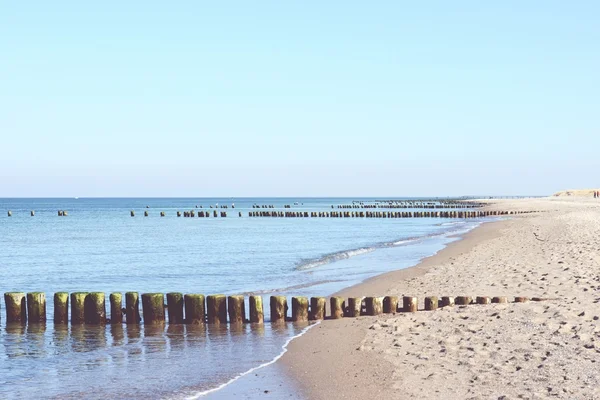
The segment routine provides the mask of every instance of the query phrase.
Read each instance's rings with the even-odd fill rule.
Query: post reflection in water
[[[0,364],[0,374],[4,382],[0,387],[0,398],[14,397],[29,398],[100,398],[115,397],[138,398],[183,398],[219,385],[257,365],[267,362],[279,354],[287,338],[298,333],[306,326],[289,323],[274,324],[192,325],[97,325],[29,324],[12,323],[6,325],[0,336],[0,358],[6,360]]]

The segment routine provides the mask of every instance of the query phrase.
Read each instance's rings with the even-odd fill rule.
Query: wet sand
[[[276,365],[306,399],[416,398],[425,399],[600,398],[600,201],[580,198],[495,200],[490,207],[507,210],[538,210],[542,212],[484,224],[414,267],[381,275],[338,293],[343,296],[408,295],[419,297],[420,309],[425,296],[527,296],[555,299],[540,302],[482,305],[446,308],[435,311],[326,321],[290,343],[289,350]]]

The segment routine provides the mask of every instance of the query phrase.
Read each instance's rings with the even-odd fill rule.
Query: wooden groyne
[[[459,219],[468,218],[480,218],[492,216],[501,216],[523,214],[533,213],[538,211],[419,211],[403,212],[381,211],[319,211],[321,212],[312,211],[248,211],[248,217],[304,218],[455,218]]]
[[[401,202],[381,202],[373,204],[371,203],[355,203],[349,204],[331,205],[331,208],[344,209],[411,209],[415,208],[422,209],[456,209],[479,208],[488,204],[472,202],[435,202],[403,201]]]
[[[130,324],[163,325],[167,322],[171,324],[211,324],[216,325],[252,323],[261,324],[265,322],[262,296],[251,295],[247,298],[242,295],[212,295],[172,293],[149,293],[125,292],[125,305],[121,292],[111,293],[108,298],[110,314],[107,318],[106,294],[102,292],[56,292],[54,296],[54,308],[53,323],[58,324],[69,324],[69,310],[71,325],[82,324],[96,325],[113,324]],[[419,308],[418,298],[411,296],[358,297],[346,298],[335,296],[330,298],[297,296],[291,297],[291,314],[288,305],[288,298],[284,296],[270,296],[269,303],[270,322],[274,323],[287,321],[300,322],[329,319],[352,318],[362,316],[374,316],[382,314],[409,313],[424,311],[433,311],[440,307],[466,306],[474,304],[509,303],[508,297],[471,296],[441,297],[441,303],[437,296],[424,297],[424,308]],[[4,294],[7,323],[16,323],[45,324],[47,320],[46,311],[46,297],[44,292],[8,292]],[[531,300],[525,296],[514,297],[514,303],[522,303]],[[533,297],[531,301],[542,301],[551,299]],[[325,314],[329,302],[329,315]],[[140,298],[142,312],[140,314]]]

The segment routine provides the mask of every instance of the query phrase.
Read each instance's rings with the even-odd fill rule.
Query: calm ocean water
[[[334,204],[349,204],[353,200],[371,201],[372,199],[199,198],[195,199],[0,199],[0,291],[45,291],[48,301],[48,317],[52,316],[52,294],[57,291],[162,292],[245,294],[258,293],[267,297],[274,294],[317,296],[326,295],[380,273],[407,267],[442,248],[455,234],[465,232],[481,222],[444,219],[246,218],[253,204],[272,204],[282,211],[284,204],[298,203],[293,210],[326,211]],[[0,398],[102,398],[115,397],[138,398],[188,398],[215,387],[252,368],[271,360],[280,353],[285,342],[302,331],[307,325],[294,325],[254,327],[249,325],[236,329],[169,326],[163,329],[125,326],[55,328],[50,320],[45,326],[6,326],[3,304],[0,340]],[[217,204],[229,206],[227,218],[176,218],[176,212]],[[57,210],[68,210],[69,217],[57,217]],[[129,217],[129,210],[136,210],[136,218]],[[29,216],[29,210],[36,210],[35,218]],[[159,211],[166,211],[166,217],[159,217]],[[145,210],[149,211],[150,217],[142,217]]]

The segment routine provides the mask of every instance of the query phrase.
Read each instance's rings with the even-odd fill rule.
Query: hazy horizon
[[[459,4],[443,2],[408,4],[386,1],[375,4],[344,2],[281,4],[277,2],[210,4],[183,1],[175,5],[109,1],[101,3],[6,3],[0,14],[0,150],[0,197],[187,197],[208,196],[355,197],[383,193],[401,193],[405,196],[459,196],[474,192],[489,195],[548,195],[561,190],[600,186],[598,95],[600,91],[599,4],[588,0],[572,4],[556,1],[486,3],[471,1]]]

